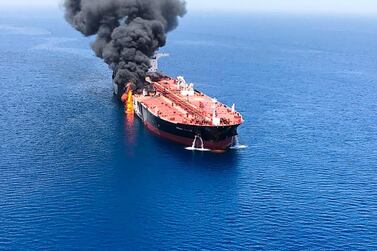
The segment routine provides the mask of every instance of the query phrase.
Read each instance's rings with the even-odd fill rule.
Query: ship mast
[[[161,57],[166,57],[170,55],[167,53],[155,53],[153,57],[150,60],[150,64],[151,66],[149,70],[150,73],[154,73],[158,71],[158,62]]]

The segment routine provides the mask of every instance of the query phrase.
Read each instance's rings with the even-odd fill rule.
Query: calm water
[[[66,25],[60,13],[15,13],[2,10],[0,19],[0,249],[162,249],[279,249],[376,250],[377,244],[377,19],[342,17],[289,17],[268,15],[242,16],[192,14],[186,17],[177,31],[171,34],[166,49],[172,56],[161,61],[161,69],[172,75],[183,75],[202,90],[228,104],[235,103],[247,121],[240,129],[241,140],[249,148],[222,154],[192,152],[153,136],[138,121],[125,117],[122,108],[112,97],[110,70],[89,50],[88,41]]]

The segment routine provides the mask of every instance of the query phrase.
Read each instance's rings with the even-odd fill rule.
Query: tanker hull
[[[226,150],[234,144],[234,137],[237,136],[237,131],[238,125],[228,126],[221,126],[217,127],[211,126],[199,126],[176,123],[164,120],[150,112],[150,110],[145,107],[139,102],[135,102],[135,111],[137,115],[143,122],[147,129],[154,134],[160,137],[183,145],[189,147],[202,148],[214,150]]]

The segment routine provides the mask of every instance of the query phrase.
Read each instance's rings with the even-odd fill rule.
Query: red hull
[[[164,138],[183,145],[189,147],[191,147],[194,139],[183,137],[165,132],[155,127],[150,123],[148,121],[144,121],[145,125],[149,131],[162,138]],[[216,142],[210,141],[204,141],[204,148],[214,150],[227,150],[231,145],[233,141],[232,137],[230,137],[226,139],[221,141]],[[198,145],[194,147],[202,147]]]

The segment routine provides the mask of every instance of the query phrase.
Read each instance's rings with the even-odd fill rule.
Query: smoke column
[[[165,45],[166,41],[166,34],[177,27],[178,23],[178,17],[183,17],[186,12],[185,3],[183,0],[65,0],[64,4],[65,10],[65,18],[72,26],[86,36],[96,35],[96,39],[91,46],[97,56],[103,59],[115,73],[113,75],[115,83],[121,86],[130,81],[133,81],[138,89],[143,86],[145,77],[150,65],[150,59],[159,48]]]

